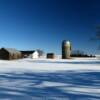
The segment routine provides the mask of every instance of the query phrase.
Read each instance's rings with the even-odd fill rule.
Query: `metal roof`
[[[13,48],[0,48],[5,50],[12,54],[16,54],[14,53],[20,54],[21,52]]]

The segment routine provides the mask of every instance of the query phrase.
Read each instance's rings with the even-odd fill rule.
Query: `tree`
[[[85,53],[83,51],[79,50],[76,50],[72,51],[72,52],[71,56],[74,57],[84,57],[85,55]]]
[[[39,53],[39,57],[43,56],[44,52],[43,50],[37,49],[38,53]]]
[[[97,26],[96,30],[96,34],[95,39],[99,41],[100,41],[100,25],[98,26]],[[99,45],[99,51],[100,49],[100,43]]]
[[[96,41],[100,41],[100,25],[96,27],[96,35],[89,40]],[[98,48],[100,51],[100,42]]]
[[[96,35],[96,39],[99,40],[100,40],[100,26],[97,26]]]

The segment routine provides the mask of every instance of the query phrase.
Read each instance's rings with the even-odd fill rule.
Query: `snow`
[[[35,72],[40,71],[46,72],[45,71],[47,72],[48,71],[50,72],[55,71],[59,71],[63,70],[61,71],[65,70],[63,71],[68,70],[100,70],[100,60],[99,60],[95,58],[87,58],[89,59],[79,58],[75,59],[75,58],[70,60],[69,58],[69,60],[55,59],[32,59],[28,58],[28,59],[15,60],[11,61],[6,61],[0,60],[0,72],[13,71],[19,71],[17,72],[24,71],[31,71]]]
[[[99,60],[95,58],[91,58],[93,59],[89,58],[88,59],[86,58],[87,59],[82,58],[78,59],[65,60],[57,59],[32,59],[28,58],[28,59],[15,60],[11,61],[6,61],[0,60],[0,72],[15,71],[19,71],[17,72],[24,71],[28,71],[26,70],[35,72],[38,71],[47,71],[45,72],[50,71],[48,72],[54,71],[73,70],[98,70],[99,72],[100,68],[100,60]]]
[[[38,59],[34,59],[26,58],[28,59],[23,59],[10,61],[0,60],[0,100],[100,100],[100,60],[96,58],[76,58],[64,60],[60,59],[48,59],[42,58]]]

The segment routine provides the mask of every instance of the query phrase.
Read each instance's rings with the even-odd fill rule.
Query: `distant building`
[[[32,59],[39,58],[39,52],[34,50],[32,51],[21,51],[23,59],[24,58],[31,57]]]
[[[32,54],[32,59],[40,58],[39,57],[39,52],[38,51],[34,51]]]
[[[55,57],[54,53],[47,53],[47,58],[50,59],[54,59]]]
[[[64,40],[62,43],[62,59],[69,59],[71,54],[71,43],[68,41]]]
[[[21,51],[22,55],[22,58],[26,58],[32,55],[35,51],[34,50],[31,50],[27,51]]]
[[[22,57],[21,52],[15,49],[11,48],[1,48],[0,51],[0,59],[7,60],[9,60],[18,59]]]

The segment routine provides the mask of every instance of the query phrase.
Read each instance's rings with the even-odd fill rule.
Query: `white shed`
[[[34,59],[39,58],[39,54],[38,51],[34,51],[32,54],[32,59]]]

